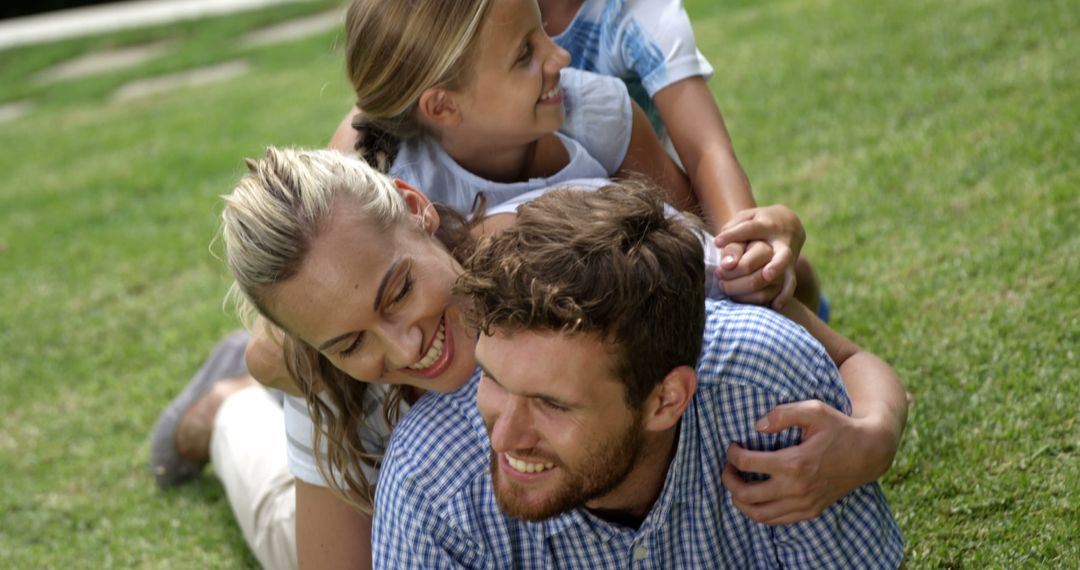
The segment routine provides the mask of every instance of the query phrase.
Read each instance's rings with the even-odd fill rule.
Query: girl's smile
[[[563,102],[563,93],[560,86],[556,84],[556,86],[542,95],[540,99],[540,104],[559,105]]]

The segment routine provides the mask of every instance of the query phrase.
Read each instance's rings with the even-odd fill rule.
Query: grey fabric
[[[201,472],[203,465],[192,462],[181,456],[176,446],[176,434],[181,418],[189,408],[221,380],[243,376],[248,373],[244,359],[244,352],[251,335],[245,331],[238,331],[231,334],[214,348],[212,353],[181,393],[169,403],[156,422],[150,441],[150,468],[158,487],[165,488],[181,484],[194,478]]]

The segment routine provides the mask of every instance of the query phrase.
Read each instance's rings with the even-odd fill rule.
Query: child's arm
[[[773,433],[797,426],[802,427],[803,437],[800,445],[773,452],[749,451],[735,445],[729,447],[723,479],[737,508],[755,521],[771,524],[787,524],[816,517],[826,508],[859,486],[875,480],[888,470],[896,454],[907,418],[906,394],[896,374],[888,364],[825,325],[798,301],[788,304],[782,312],[805,328],[822,343],[838,367],[852,404],[852,415],[848,416],[819,401],[806,401],[776,406],[757,426],[761,431]],[[769,474],[770,478],[764,481],[746,482],[734,470]]]
[[[668,85],[654,95],[654,101],[673,144],[689,177],[705,215],[716,228],[732,220],[738,213],[756,207],[748,178],[739,164],[722,116],[703,77],[695,76]],[[760,268],[753,273],[760,280],[771,285],[781,275],[784,279],[781,296],[774,300],[774,305],[781,306],[790,298],[794,288],[794,264],[802,247],[802,225],[792,226],[789,220],[768,218],[770,212],[757,212],[757,216],[781,230],[769,235],[751,235],[744,242],[762,241],[773,248],[773,258],[782,263],[783,269],[778,271],[776,262],[765,266],[770,269],[765,275]],[[725,248],[725,258],[733,258],[723,266],[729,270],[735,267],[743,251],[742,243],[728,242],[721,245]]]
[[[666,153],[646,114],[636,102],[630,100],[632,112],[632,126],[629,144],[625,157],[615,176],[620,177],[635,173],[642,175],[667,192],[666,201],[682,211],[699,211],[698,203],[686,176]]]
[[[723,119],[704,78],[698,76],[688,78],[669,85],[655,94],[654,101],[673,144],[694,187],[706,215],[715,226],[723,225],[738,212],[756,206],[749,181],[739,164]]]

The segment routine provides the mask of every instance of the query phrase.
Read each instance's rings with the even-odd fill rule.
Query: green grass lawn
[[[1080,236],[1080,5],[1065,0],[868,3],[845,0],[687,0],[701,47],[717,69],[712,84],[760,203],[786,202],[800,213],[810,235],[806,248],[822,276],[837,328],[892,362],[916,398],[902,450],[883,483],[908,542],[909,568],[1076,568],[1080,563]],[[323,146],[349,103],[338,33],[251,51],[233,43],[242,32],[333,5],[322,2],[169,27],[0,52],[0,103],[29,98],[37,108],[26,117],[0,126],[0,505],[0,568],[254,567],[214,478],[166,494],[156,490],[147,472],[147,435],[162,406],[184,385],[211,345],[237,323],[221,304],[229,282],[224,267],[210,252],[222,195],[243,173],[242,157],[259,155],[265,145]],[[134,69],[46,86],[33,84],[35,72],[85,51],[163,38],[178,39],[177,52]],[[243,80],[113,104],[108,95],[127,80],[246,57],[254,70]]]

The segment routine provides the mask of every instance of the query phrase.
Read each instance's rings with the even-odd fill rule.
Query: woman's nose
[[[419,361],[422,357],[424,339],[422,329],[417,326],[388,323],[380,332],[384,349],[384,367],[389,370],[395,370],[409,366]]]

